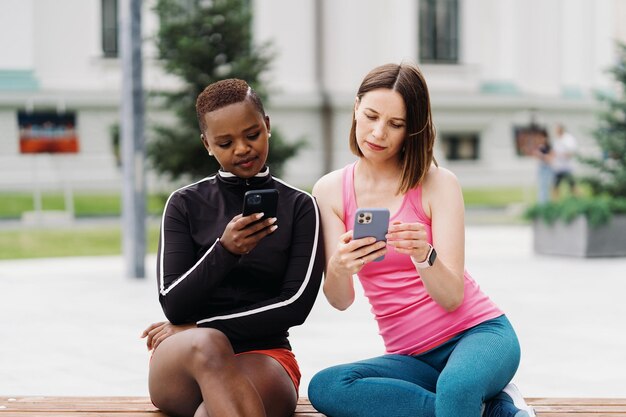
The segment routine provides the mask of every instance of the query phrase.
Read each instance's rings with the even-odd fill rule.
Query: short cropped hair
[[[204,120],[204,115],[208,113],[219,109],[231,104],[240,103],[248,98],[261,114],[265,117],[265,112],[261,100],[255,91],[249,86],[247,82],[240,79],[226,79],[209,84],[198,96],[196,102],[196,109],[200,130],[204,133],[207,127]]]
[[[367,92],[377,89],[384,88],[396,91],[402,96],[406,110],[406,134],[401,159],[402,171],[399,192],[405,193],[422,182],[432,163],[438,164],[433,155],[434,144],[436,133],[432,118],[429,94],[425,79],[417,66],[403,63],[404,64],[386,64],[373,69],[364,78],[357,92],[357,99],[360,100]],[[354,111],[349,140],[351,150],[356,156],[363,157],[362,153],[358,146],[356,135],[356,121]]]

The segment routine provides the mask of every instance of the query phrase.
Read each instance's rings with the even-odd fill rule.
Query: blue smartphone
[[[359,239],[365,237],[375,237],[377,241],[386,241],[385,235],[387,234],[389,222],[390,214],[389,210],[385,208],[361,208],[356,210],[353,231],[353,239]],[[374,259],[375,263],[384,259],[384,255]]]

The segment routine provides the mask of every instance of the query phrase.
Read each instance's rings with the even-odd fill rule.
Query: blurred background
[[[420,66],[428,82],[437,132],[435,155],[440,164],[456,173],[463,187],[470,232],[468,242],[485,244],[468,249],[487,278],[486,284],[506,306],[511,289],[497,282],[511,264],[519,267],[515,282],[520,283],[525,265],[541,265],[557,277],[563,264],[586,269],[591,274],[610,275],[612,284],[623,286],[614,271],[625,263],[597,264],[540,259],[530,252],[530,225],[523,212],[539,200],[540,164],[524,143],[536,131],[553,141],[558,123],[577,139],[579,155],[603,155],[594,133],[603,104],[599,97],[620,97],[623,91],[610,70],[624,63],[618,44],[626,41],[626,0],[145,0],[140,2],[141,31],[134,46],[141,54],[142,118],[137,139],[145,149],[131,162],[123,160],[124,81],[120,10],[131,0],[1,0],[0,5],[0,260],[109,255],[94,265],[113,264],[112,275],[124,276],[117,263],[126,229],[119,220],[124,208],[125,166],[134,173],[146,206],[138,211],[146,223],[146,252],[154,255],[158,240],[158,224],[165,200],[172,190],[214,172],[216,167],[202,147],[195,120],[194,101],[199,91],[213,80],[232,77],[245,78],[263,94],[272,125],[271,168],[285,180],[308,191],[321,175],[355,160],[347,145],[355,94],[361,80],[371,68],[386,63],[414,62]],[[0,266],[0,289],[16,288],[23,272],[32,286],[19,290],[1,313],[5,334],[24,337],[23,328],[10,318],[16,309],[34,320],[41,314],[23,305],[42,270],[50,270],[55,280],[67,272],[70,264],[4,261]],[[150,284],[126,293],[126,314],[134,315],[133,297],[143,297],[140,306],[150,304],[133,325],[132,335],[159,313],[150,263]],[[478,239],[482,225],[514,227],[506,246]],[[130,373],[135,389],[113,391],[104,383],[110,394],[145,393],[144,363]],[[533,311],[533,321],[523,323],[522,333],[529,334],[554,311],[550,300],[544,300],[548,309]],[[536,395],[583,393],[569,388],[559,391],[555,384],[534,385]],[[543,362],[536,362],[537,372],[521,375],[529,385],[548,373]],[[621,311],[613,311],[605,340],[614,340]],[[501,267],[494,272],[492,253],[506,250],[523,253],[521,258],[501,254]],[[517,298],[508,305],[521,322],[528,306]],[[94,267],[74,261],[78,268],[72,279],[77,282]],[[613,374],[611,393],[624,394],[625,381]],[[563,337],[568,342],[553,351],[553,360],[579,339]],[[577,296],[568,298],[573,306],[585,300],[584,280]],[[541,340],[534,340],[529,353],[541,359]],[[3,357],[20,354],[20,345],[7,345]],[[15,381],[17,392],[29,392],[30,381]],[[574,160],[574,173],[584,173],[587,168]],[[41,392],[55,392],[43,379]],[[602,288],[598,288],[597,307],[602,309]],[[542,268],[532,270],[539,286]],[[42,287],[51,292],[59,286],[48,282]],[[573,369],[568,362],[556,365],[559,370]],[[76,383],[59,393],[76,393]],[[587,330],[597,328],[598,322],[591,320]],[[547,326],[541,334],[550,335],[553,327]],[[594,393],[608,392],[600,385]]]
[[[519,219],[524,205],[535,203],[538,178],[537,160],[525,153],[520,144],[520,132],[538,127],[554,138],[556,124],[561,123],[578,139],[579,153],[593,153],[595,144],[591,137],[600,105],[596,94],[616,94],[615,82],[608,71],[618,61],[617,43],[626,40],[626,4],[625,0],[391,0],[291,1],[215,0],[146,0],[141,2],[141,58],[145,109],[141,140],[148,148],[139,168],[145,188],[148,214],[158,218],[166,196],[179,185],[213,173],[216,167],[201,148],[192,102],[201,88],[213,80],[235,76],[247,79],[264,93],[273,128],[282,133],[271,149],[285,150],[274,158],[275,172],[298,187],[310,189],[317,178],[354,160],[346,145],[355,93],[361,79],[372,68],[385,62],[418,62],[429,84],[438,136],[435,149],[437,161],[457,174],[464,188],[467,208],[505,208],[507,220]],[[119,0],[3,0],[0,4],[0,220],[19,221],[19,225],[58,225],[82,218],[120,216],[123,179],[120,137],[122,78]],[[11,247],[0,250],[0,257],[27,256],[14,247],[18,236],[4,235]],[[119,248],[88,248],[79,244],[78,252],[115,253]],[[154,229],[148,228],[148,251],[155,250]],[[114,229],[110,229],[112,246],[120,240]],[[55,244],[51,254],[65,252]],[[492,211],[486,218],[502,219]],[[34,240],[45,244],[44,235]]]
[[[593,94],[613,89],[611,76],[606,72],[616,59],[616,40],[626,41],[626,3],[622,0],[422,0],[260,1],[232,1],[233,7],[249,6],[251,45],[270,46],[269,64],[260,77],[267,91],[269,116],[288,142],[304,140],[306,144],[284,165],[283,179],[307,189],[324,173],[343,166],[353,158],[346,145],[355,93],[361,79],[372,68],[383,63],[408,61],[420,64],[429,85],[438,135],[436,159],[456,173],[464,187],[534,187],[536,183],[536,160],[519,155],[515,140],[515,128],[529,125],[533,120],[554,135],[554,126],[561,121],[579,140],[582,151],[593,145],[589,138],[598,104]],[[121,90],[120,43],[118,37],[117,0],[2,0],[0,8],[0,191],[32,193],[36,187],[48,191],[119,191],[121,182],[117,136]],[[143,82],[146,93],[145,139],[149,143],[155,136],[154,125],[177,119],[154,92],[179,91],[187,82],[165,70],[167,52],[158,51],[160,21],[154,0],[142,1]],[[50,135],[54,129],[72,139],[56,154],[25,148],[23,128],[32,123],[41,126],[47,121]],[[173,186],[148,163],[147,184],[148,193],[169,192]],[[234,56],[213,56],[227,65],[205,67],[227,78],[237,71],[225,69]],[[194,8],[211,7],[212,1],[177,0],[191,14]],[[231,34],[225,32],[223,41],[216,37],[210,42],[227,43]],[[198,152],[202,152],[197,132],[193,132]],[[188,33],[201,35],[202,26]]]

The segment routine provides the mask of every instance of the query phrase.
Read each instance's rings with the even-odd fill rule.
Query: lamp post
[[[141,29],[141,0],[120,0],[119,4],[120,40],[120,46],[122,69],[120,116],[120,132],[122,155],[123,188],[122,197],[122,245],[127,275],[136,278],[145,278],[146,233],[145,218],[145,198],[144,161],[145,157],[144,142],[144,98],[142,82]]]

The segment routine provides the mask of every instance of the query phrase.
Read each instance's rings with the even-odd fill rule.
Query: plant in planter
[[[569,197],[562,200],[536,205],[527,209],[526,216],[534,221],[534,241],[535,251],[539,253],[593,257],[602,256],[626,256],[626,44],[618,43],[618,62],[610,71],[616,80],[617,90],[615,94],[601,94],[597,97],[606,107],[598,116],[598,126],[594,129],[593,136],[600,151],[597,156],[579,156],[579,161],[588,168],[588,173],[578,180],[589,188],[589,195],[584,197]]]

